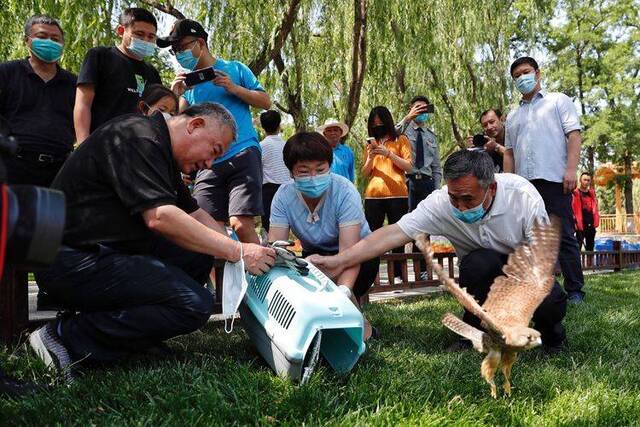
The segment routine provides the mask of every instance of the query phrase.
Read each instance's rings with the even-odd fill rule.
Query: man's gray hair
[[[24,26],[24,33],[26,37],[31,37],[31,29],[34,25],[41,24],[46,25],[50,25],[58,27],[63,37],[64,37],[64,32],[57,20],[47,15],[42,14],[38,15],[34,15],[29,18],[26,22]]]
[[[196,117],[207,116],[216,121],[219,125],[224,126],[230,129],[234,140],[236,139],[237,129],[236,123],[231,113],[222,105],[218,103],[206,102],[204,103],[196,104],[189,107],[181,113],[190,117]]]
[[[476,150],[469,150],[465,149],[453,153],[446,159],[443,169],[444,180],[456,179],[465,176],[471,175],[476,177],[483,189],[488,188],[491,183],[495,182],[494,167],[493,161],[489,155],[482,151]]]

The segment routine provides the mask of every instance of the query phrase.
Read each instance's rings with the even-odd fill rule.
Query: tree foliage
[[[586,168],[594,167],[588,160],[625,162],[638,154],[638,121],[640,53],[639,0],[487,0],[483,2],[448,0],[417,2],[394,0],[235,0],[215,1],[193,0],[92,1],[84,0],[0,0],[0,22],[5,30],[0,45],[0,61],[27,56],[21,26],[33,13],[46,13],[59,19],[66,32],[66,49],[61,65],[76,73],[87,50],[92,46],[116,44],[116,20],[122,8],[135,5],[151,9],[159,20],[161,33],[167,33],[176,18],[185,16],[202,22],[210,35],[209,44],[214,55],[241,60],[252,67],[280,110],[290,116],[291,129],[312,129],[331,117],[346,121],[353,128],[348,142],[361,156],[368,112],[374,105],[387,105],[397,121],[406,114],[409,99],[418,93],[428,96],[437,108],[431,124],[439,138],[443,157],[462,144],[467,134],[479,131],[478,113],[495,106],[506,111],[519,97],[513,93],[508,68],[511,59],[522,54],[541,55],[546,85],[576,98],[583,115]],[[169,84],[175,71],[165,51],[152,60],[160,68],[165,84]]]
[[[545,43],[550,55],[550,69],[547,77],[551,87],[574,97],[580,105],[584,129],[583,169],[593,171],[596,162],[611,162],[625,166],[625,199],[627,213],[633,213],[633,203],[631,173],[632,162],[640,152],[640,2],[636,0],[559,0],[556,5],[557,15],[548,24]]]

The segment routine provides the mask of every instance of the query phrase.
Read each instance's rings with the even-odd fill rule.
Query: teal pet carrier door
[[[304,276],[290,268],[277,265],[264,275],[258,276],[247,274],[248,289],[240,308],[241,319],[249,336],[261,355],[277,374],[288,377],[297,382],[303,382],[309,379],[320,354],[337,373],[346,374],[351,370],[365,350],[364,337],[364,318],[351,301],[337,288],[335,284],[310,263],[309,272]]]

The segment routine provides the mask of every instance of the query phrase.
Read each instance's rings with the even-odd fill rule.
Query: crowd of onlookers
[[[129,8],[123,11],[117,28],[120,44],[89,49],[77,76],[57,65],[64,50],[64,31],[55,19],[40,14],[26,21],[24,38],[30,57],[0,64],[0,114],[19,143],[17,155],[6,160],[9,183],[51,186],[67,196],[67,221],[61,251],[51,267],[37,273],[40,306],[61,306],[69,313],[32,334],[30,343],[45,360],[63,367],[83,358],[106,361],[161,344],[166,338],[197,329],[212,311],[211,295],[203,288],[215,255],[258,275],[274,264],[275,250],[260,243],[254,220],[259,215],[270,241],[287,240],[292,233],[301,242],[303,255],[327,270],[350,298],[365,295],[376,276],[382,251],[402,252],[418,231],[447,236],[461,260],[461,282],[486,277],[466,286],[481,299],[505,262],[504,256],[529,236],[534,222],[555,214],[562,220],[562,239],[559,260],[569,301],[583,301],[583,277],[576,235],[590,250],[598,222],[597,202],[588,174],[583,174],[576,189],[581,127],[574,105],[566,95],[542,90],[539,65],[530,56],[515,60],[509,71],[522,100],[507,116],[497,109],[487,109],[479,117],[484,133],[468,139],[469,149],[456,152],[441,166],[438,139],[429,125],[435,108],[426,96],[414,96],[403,119],[396,123],[386,106],[373,107],[367,119],[367,141],[359,141],[363,162],[357,170],[353,151],[345,142],[350,128],[339,120],[329,119],[314,132],[298,132],[285,142],[281,136],[281,118],[259,80],[243,62],[216,57],[209,49],[207,32],[198,22],[186,19],[176,21],[167,37],[158,37],[156,18],[147,9]],[[551,347],[563,345],[564,292],[559,287],[538,320]],[[167,48],[184,70],[165,88],[157,71],[146,59],[160,48]],[[251,107],[264,110],[259,121],[266,137],[260,141],[252,120]],[[364,202],[352,182],[365,179]],[[225,226],[232,228],[235,239],[229,238]]]

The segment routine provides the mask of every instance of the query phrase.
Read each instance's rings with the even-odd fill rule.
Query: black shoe
[[[53,299],[49,294],[42,290],[38,290],[37,298],[36,311],[59,311],[63,309],[62,305]]]
[[[163,358],[170,357],[176,354],[174,350],[169,347],[165,342],[159,341],[152,346],[144,350],[144,355],[154,357],[159,357]]]
[[[543,343],[542,348],[542,350],[545,354],[550,355],[556,355],[561,353],[567,350],[567,343],[566,339],[558,343],[550,344],[548,345]]]
[[[62,374],[66,384],[70,384],[74,381],[74,376],[71,369],[72,361],[71,357],[67,349],[58,335],[56,331],[57,321],[51,321],[44,326],[29,334],[29,341],[30,345],[35,352],[44,362],[47,367],[53,367]]]
[[[579,304],[583,302],[584,298],[584,294],[580,292],[573,292],[568,295],[568,302],[571,304]]]
[[[370,339],[371,340],[376,340],[380,339],[381,336],[378,328],[372,326],[372,333]]]
[[[0,395],[3,395],[11,397],[15,397],[22,396],[28,394],[32,394],[36,393],[40,388],[34,384],[24,381],[13,378],[7,375],[0,369]]]
[[[468,350],[472,348],[474,348],[473,347],[470,340],[465,339],[459,339],[447,347],[446,350],[448,352],[459,352]]]

